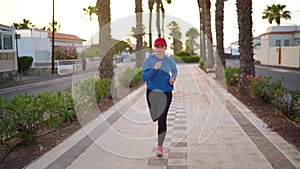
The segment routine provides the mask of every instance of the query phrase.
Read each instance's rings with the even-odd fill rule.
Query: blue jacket
[[[144,61],[142,68],[142,80],[146,82],[147,88],[151,90],[161,91],[164,92],[169,91],[174,89],[173,85],[170,85],[169,82],[170,77],[176,78],[178,72],[175,61],[172,59],[166,56],[162,59],[158,58],[155,54],[150,54],[148,58]],[[162,65],[159,69],[155,70],[154,67],[156,62],[160,62],[158,61],[162,61]]]

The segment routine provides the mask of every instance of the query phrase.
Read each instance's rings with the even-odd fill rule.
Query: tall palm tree
[[[191,28],[186,32],[187,42],[186,40],[187,52],[188,52],[192,55],[196,54],[194,52],[194,48],[196,43],[195,39],[196,40],[199,36],[200,35],[197,29],[195,28]]]
[[[155,0],[148,0],[148,5],[150,13],[149,20],[149,42],[150,54],[152,51],[152,14],[154,3]]]
[[[164,30],[164,23],[165,11],[163,5],[163,1],[161,0],[156,0],[156,25],[157,29],[158,37],[161,37],[162,36],[161,31],[162,33],[161,29],[160,18],[160,11],[162,11],[162,30]],[[169,4],[173,1],[171,0],[164,0]]]
[[[205,0],[204,6],[205,10],[205,29],[207,38],[207,42],[208,60],[207,66],[208,68],[212,68],[214,63],[214,58],[213,47],[213,43],[211,27],[211,11],[210,13],[211,5],[211,1],[209,0]]]
[[[156,25],[157,29],[158,37],[161,37],[161,33],[160,18],[160,6],[162,2],[161,0],[156,0]]]
[[[173,21],[171,21],[167,26],[170,31],[170,34],[169,34],[173,39],[173,46],[174,54],[178,52],[180,52],[181,48],[181,43],[180,39],[182,38],[182,33],[180,31],[180,27],[177,22]]]
[[[164,3],[161,3],[161,7],[162,17],[162,23],[161,28],[162,26],[161,30],[162,28],[162,36],[164,39],[164,24],[165,14],[165,10],[163,4]]]
[[[143,33],[142,16],[142,11],[143,13],[142,6],[142,0],[135,0],[135,4],[136,22],[136,30],[135,35],[137,40],[136,49],[136,67],[141,67],[143,63],[144,59],[144,56],[143,52],[138,52],[141,51],[143,48]]]
[[[216,40],[217,52],[223,66],[224,68],[226,65],[224,49],[224,35],[223,31],[224,27],[224,1],[227,1],[225,0],[216,0],[215,7],[216,5],[215,20],[216,38]]]
[[[238,18],[239,36],[239,40],[240,60],[240,69],[238,87],[239,87],[239,91],[244,94],[247,94],[247,89],[250,84],[250,80],[246,78],[249,75],[255,76],[255,72],[253,55],[252,38],[253,40],[252,29],[253,24],[252,19],[252,0],[238,0],[236,1]]]
[[[87,8],[83,8],[84,14],[85,15],[89,16],[90,23],[92,20],[93,13],[94,14],[98,15],[97,14],[97,10],[96,6],[88,6]],[[91,45],[93,45],[93,37],[91,33]]]
[[[206,43],[205,22],[205,15],[204,0],[197,0],[199,10],[200,28],[200,56],[203,62],[204,63],[205,63],[207,59],[206,56]]]
[[[291,19],[290,13],[291,12],[283,9],[286,8],[286,5],[282,5],[278,4],[277,5],[273,4],[272,6],[268,6],[267,4],[267,7],[263,13],[263,14],[262,18],[264,19],[268,19],[268,20],[271,25],[274,19],[275,21],[279,27],[280,25],[281,18],[287,19]]]
[[[99,30],[100,59],[101,59],[99,70],[100,74],[100,78],[112,78],[114,74],[113,69],[113,57],[111,47],[112,47],[111,28],[111,17],[110,4],[110,0],[97,0],[96,7],[97,5],[98,19],[100,32]]]
[[[28,29],[33,28],[36,26],[34,25],[33,25],[31,21],[24,18],[21,23],[13,23],[11,26],[15,27],[17,29]]]

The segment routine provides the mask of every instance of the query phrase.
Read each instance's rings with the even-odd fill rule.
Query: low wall
[[[11,70],[13,71],[0,72],[0,85],[2,84],[6,84],[10,82],[11,81],[19,81],[18,71],[16,70]]]

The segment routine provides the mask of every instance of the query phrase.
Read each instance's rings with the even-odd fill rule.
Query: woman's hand
[[[160,62],[156,62],[154,68],[156,70],[160,68],[162,64],[162,61],[158,61]]]
[[[175,81],[175,80],[176,79],[171,77],[169,80],[169,84],[172,85],[174,85]]]

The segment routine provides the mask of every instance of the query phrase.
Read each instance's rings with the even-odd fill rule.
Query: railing
[[[34,61],[32,64],[31,68],[52,68],[52,62],[50,61]],[[58,60],[55,60],[54,63],[54,67],[56,68],[59,63]]]
[[[62,75],[72,73],[75,71],[90,70],[97,70],[100,64],[100,59],[98,58],[86,58],[83,60],[84,59],[57,60],[54,61],[54,67],[57,68],[57,71],[59,75]],[[34,61],[32,64],[31,68],[46,68],[51,69],[52,67],[52,62],[50,61]]]
[[[74,59],[70,60],[55,60],[54,63],[54,67],[57,68],[57,71],[59,75],[63,75],[67,74],[75,72],[74,71],[74,66],[76,66],[76,71],[81,70],[82,70],[82,60],[80,59]],[[52,68],[52,62],[50,61],[34,61],[31,68]]]

